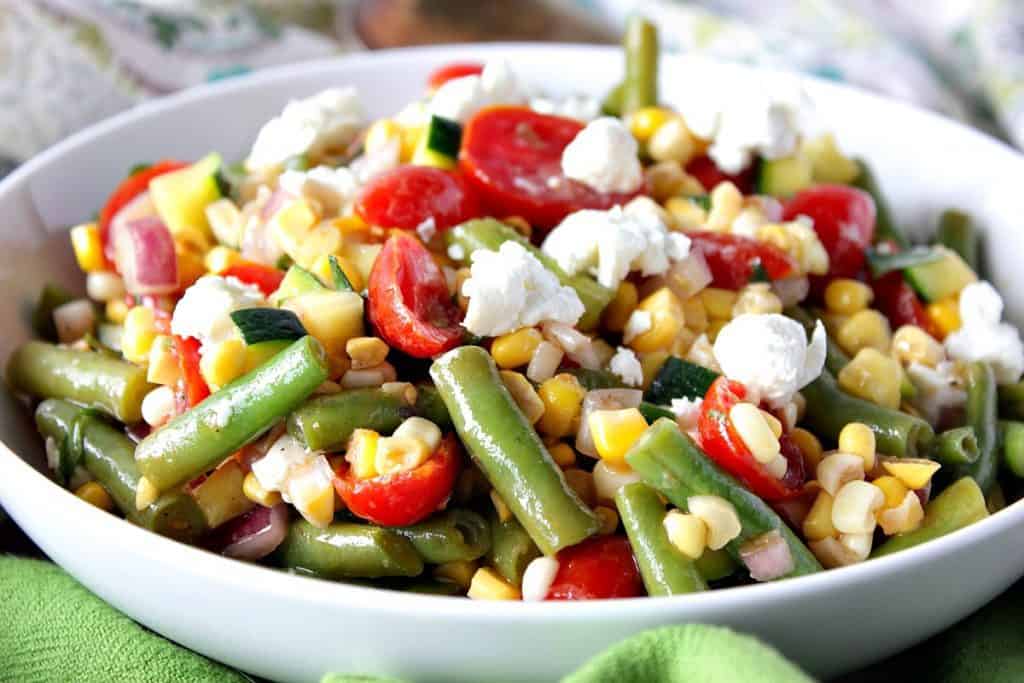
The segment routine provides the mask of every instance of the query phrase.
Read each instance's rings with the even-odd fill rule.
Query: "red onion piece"
[[[752,578],[757,581],[769,581],[786,575],[794,569],[794,562],[788,545],[781,535],[777,530],[772,530],[744,544],[740,549],[741,559],[748,569]]]
[[[277,212],[283,208],[285,204],[294,198],[294,195],[282,189],[279,189],[274,191],[261,209],[260,218],[264,221],[269,221]]]
[[[118,226],[111,236],[114,245],[115,263],[124,280],[126,291],[132,295],[165,294],[178,290],[177,259],[173,237],[163,222],[158,217],[150,216],[129,221]]]
[[[635,389],[601,389],[590,391],[585,395],[581,410],[580,423],[575,444],[578,451],[592,457],[599,457],[590,431],[588,418],[591,412],[598,410],[618,410],[638,407],[642,401],[643,391]]]
[[[288,513],[286,505],[280,504],[271,508],[257,506],[249,512],[226,523],[218,529],[211,543],[212,547],[228,557],[245,560],[258,560],[268,555],[276,549],[284,539],[288,528]]]

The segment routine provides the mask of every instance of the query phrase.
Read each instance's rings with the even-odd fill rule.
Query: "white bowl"
[[[486,603],[375,590],[300,577],[219,557],[148,533],[88,505],[42,476],[41,446],[27,410],[0,391],[0,503],[45,552],[95,593],[143,624],[177,642],[237,668],[275,680],[315,681],[328,671],[392,675],[417,681],[532,681],[556,679],[615,642],[646,628],[689,621],[723,624],[763,637],[817,676],[834,675],[875,661],[932,635],[989,601],[1024,573],[1024,503],[1018,503],[984,521],[929,544],[890,557],[805,578],[681,597],[550,604]],[[429,69],[449,60],[506,56],[525,79],[553,91],[603,93],[623,71],[618,50],[592,47],[476,45],[362,55],[269,71],[152,102],[89,129],[31,160],[0,185],[2,279],[0,359],[29,335],[24,309],[47,279],[82,287],[63,231],[92,214],[131,164],[163,157],[196,158],[213,148],[233,159],[244,155],[258,127],[287,101],[339,83],[359,86],[372,115],[393,113],[422,88]],[[1024,247],[1016,236],[1024,210],[1024,158],[1001,143],[940,117],[838,85],[808,79],[803,82],[821,120],[836,132],[844,147],[871,160],[901,224],[928,226],[946,206],[970,209],[987,231],[989,277],[1007,295],[1024,287]],[[744,88],[778,77],[771,73],[671,56],[663,62],[664,93],[699,98],[703,90],[687,84],[697,74],[711,75],[720,88]],[[1011,319],[1022,321],[1024,297],[1010,301]]]

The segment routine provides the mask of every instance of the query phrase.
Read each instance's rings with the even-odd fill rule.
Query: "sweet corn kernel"
[[[823,448],[819,439],[814,434],[807,430],[802,428],[794,428],[789,433],[790,438],[795,444],[800,451],[804,461],[806,471],[812,472],[816,471],[818,465],[824,457]]]
[[[154,502],[159,497],[160,492],[153,483],[144,476],[139,478],[136,488],[135,506],[137,511],[142,511]]]
[[[680,164],[674,161],[666,161],[653,164],[645,169],[645,174],[651,197],[657,202],[664,202],[683,193],[687,185],[687,175]]]
[[[345,350],[351,361],[351,369],[359,370],[377,366],[385,362],[390,349],[382,339],[375,337],[355,337],[348,340],[345,345]]]
[[[692,514],[683,513],[678,510],[673,509],[666,514],[663,520],[663,525],[669,540],[681,553],[694,560],[700,558],[708,544],[708,527],[702,519]]]
[[[465,590],[471,585],[473,575],[478,570],[479,566],[478,562],[474,560],[458,560],[437,565],[433,570],[432,575],[435,579],[452,582]]]
[[[628,464],[616,466],[603,459],[596,463],[592,472],[596,498],[601,501],[613,501],[616,493],[621,487],[634,482],[640,481],[639,475],[630,468]]]
[[[548,341],[542,341],[537,347],[528,364],[526,375],[532,382],[542,383],[554,376],[564,356],[564,352],[556,345]]]
[[[491,348],[491,353],[497,365],[503,369],[511,369],[529,364],[537,348],[544,340],[540,331],[532,327],[526,327],[513,332],[502,335],[494,339]]]
[[[919,498],[913,491],[907,491],[902,499],[897,505],[888,507],[877,514],[878,523],[886,535],[892,535],[912,531],[919,527],[924,518],[924,511]]]
[[[727,320],[731,319],[733,309],[736,304],[738,297],[737,292],[725,289],[712,287],[708,287],[700,292],[701,300],[708,316],[713,319],[722,319]]]
[[[290,256],[294,259],[300,248],[307,238],[319,219],[312,205],[307,200],[299,198],[291,201],[277,211],[270,223],[270,231],[276,243]]]
[[[808,541],[816,541],[836,536],[838,532],[832,522],[832,516],[833,498],[827,491],[820,491],[817,496],[802,524],[803,534]]]
[[[505,386],[529,423],[535,425],[545,412],[545,404],[529,381],[522,373],[502,369],[499,374]]]
[[[621,466],[625,464],[625,456],[627,452],[649,426],[637,408],[630,408],[621,410],[598,410],[590,413],[588,421],[595,447],[600,457],[611,464]]]
[[[402,136],[402,126],[392,119],[383,118],[376,121],[368,128],[364,144],[367,153],[372,153],[380,150],[384,148],[393,141],[397,140],[400,141]]]
[[[381,387],[385,384],[397,381],[397,372],[392,364],[386,362],[379,365],[359,370],[341,370],[340,384],[344,389],[365,388],[374,388]],[[340,359],[336,362],[341,366],[344,359]],[[332,358],[332,370],[335,362]]]
[[[640,361],[643,377],[643,388],[648,388],[655,377],[670,355],[668,351],[654,351],[637,355]]]
[[[834,496],[842,486],[849,482],[864,479],[864,460],[858,456],[849,453],[835,452],[826,456],[819,464],[816,470],[817,480],[823,490]]]
[[[619,516],[616,510],[607,506],[599,505],[594,507],[593,511],[598,518],[599,524],[598,535],[611,535],[617,530],[619,523]]]
[[[660,162],[672,161],[684,165],[698,155],[701,149],[700,142],[686,126],[682,118],[676,116],[669,119],[656,129],[647,142],[647,151],[653,161]]]
[[[379,437],[377,444],[375,466],[377,472],[382,475],[398,473],[415,469],[424,463],[431,455],[431,451],[426,444],[418,439],[392,436],[393,437]]]
[[[512,518],[513,514],[501,496],[496,490],[492,489],[489,494],[493,506],[501,522],[506,522]]]
[[[289,476],[286,486],[286,492],[296,510],[309,522],[319,528],[325,528],[334,518],[336,493],[332,484],[334,474],[324,456],[319,456],[296,470]]]
[[[242,215],[235,203],[230,198],[222,198],[207,205],[204,211],[207,221],[217,241],[224,245],[235,247],[240,246],[244,223]]]
[[[567,484],[576,494],[584,504],[591,507],[595,505],[597,501],[596,489],[593,474],[578,468],[568,468],[563,473]]]
[[[174,343],[172,337],[165,335],[158,335],[154,340],[150,348],[148,360],[147,379],[150,383],[162,385],[173,385],[180,378],[180,368],[174,348]]]
[[[441,429],[431,421],[421,417],[415,416],[405,419],[393,433],[391,437],[413,439],[422,443],[430,454],[439,447],[442,437]]]
[[[129,310],[129,306],[125,300],[121,299],[113,299],[106,302],[105,311],[105,315],[108,321],[117,324],[123,324]]]
[[[367,479],[376,477],[379,473],[376,467],[376,459],[380,436],[376,431],[365,429],[355,429],[350,438],[345,457],[353,469],[354,476],[358,479]]]
[[[96,223],[88,223],[73,227],[70,232],[70,238],[77,263],[81,270],[88,273],[106,269],[107,263],[101,239],[99,227]]]
[[[873,480],[872,484],[879,488],[883,493],[885,499],[884,508],[894,508],[901,504],[909,489],[902,481],[891,475],[884,475]]]
[[[703,521],[708,528],[707,541],[707,547],[713,550],[719,550],[732,540],[738,537],[742,530],[741,524],[735,507],[728,501],[723,498],[712,495],[700,495],[687,498],[687,507],[690,513]]]
[[[162,426],[174,416],[176,403],[175,394],[172,388],[168,386],[158,386],[146,394],[141,404],[141,414],[144,422],[154,428]]]
[[[520,600],[522,596],[519,589],[509,583],[492,569],[485,567],[477,570],[473,575],[467,595],[470,599],[481,600]]]
[[[840,432],[838,439],[838,447],[840,451],[856,455],[864,460],[864,471],[871,471],[875,463],[876,443],[875,434],[867,425],[857,422],[852,422],[845,425]]]
[[[940,468],[940,464],[929,460],[909,459],[883,460],[882,464],[886,472],[900,480],[910,489],[916,490],[923,488],[928,484],[932,477]]]
[[[573,426],[579,415],[585,392],[575,376],[563,372],[545,381],[539,387],[538,394],[544,405],[544,412],[537,424],[538,431],[551,438],[561,438],[573,434]]]
[[[783,306],[781,299],[772,291],[770,283],[751,283],[741,290],[731,311],[729,318],[734,318],[744,314],[777,314],[782,312]]]
[[[706,224],[708,220],[708,212],[694,202],[684,198],[678,197],[673,197],[665,202],[665,207],[674,221],[677,227],[682,230],[692,230],[700,228]]]
[[[387,382],[381,385],[380,389],[385,394],[397,397],[409,406],[415,405],[418,397],[418,391],[415,385],[409,382],[393,381],[395,382]]]
[[[959,303],[957,297],[949,297],[930,304],[926,307],[926,311],[941,333],[941,337],[944,338],[961,327],[961,321],[959,311]]]
[[[102,510],[109,512],[114,509],[114,502],[112,498],[105,488],[97,482],[93,481],[89,481],[79,487],[75,491],[75,495],[86,502]]]
[[[122,352],[125,358],[134,363],[141,364],[147,362],[151,348],[157,336],[155,313],[151,308],[144,306],[135,306],[128,311],[124,319],[124,331],[122,337]]]
[[[706,224],[707,229],[718,232],[729,232],[733,222],[743,208],[743,195],[732,182],[723,181],[711,190],[710,195],[711,206]]]
[[[623,281],[618,288],[614,297],[605,309],[602,315],[602,323],[605,329],[612,332],[622,332],[625,328],[631,314],[637,306],[639,299],[638,290],[635,284],[629,281]]]
[[[654,106],[648,106],[637,109],[627,117],[627,126],[634,137],[640,142],[646,142],[664,123],[678,115],[666,108]]]
[[[837,378],[840,387],[846,392],[887,408],[896,409],[900,406],[900,383],[902,375],[901,367],[897,361],[873,348],[864,348],[845,366],[841,369]]]
[[[855,313],[840,325],[836,338],[841,347],[849,354],[853,355],[865,348],[872,348],[882,352],[888,351],[891,341],[890,329],[888,321],[879,311],[872,309],[867,309]]]
[[[628,346],[639,353],[663,350],[669,349],[682,329],[685,321],[682,306],[678,298],[669,288],[665,287],[656,291],[644,299],[638,306],[638,310],[644,311],[650,314],[651,322],[650,329],[634,337],[628,342]]]
[[[276,491],[269,491],[264,488],[253,473],[249,472],[244,476],[242,489],[244,494],[247,499],[255,503],[264,507],[272,507],[281,503],[282,499],[281,494]]]
[[[86,291],[89,298],[97,302],[107,302],[114,299],[123,299],[126,293],[123,278],[111,271],[100,270],[88,273],[86,280]]]
[[[917,363],[930,367],[934,367],[945,358],[945,353],[941,344],[923,329],[915,325],[902,325],[892,337],[892,350],[897,359],[904,364]]]
[[[875,512],[884,506],[885,497],[881,490],[869,483],[862,481],[850,481],[842,486],[834,497],[832,508],[832,524],[840,533],[855,534],[865,534],[873,532],[877,524]]]
[[[769,412],[764,410],[760,411],[762,417],[768,425],[773,435],[777,438],[781,438],[784,430],[782,423],[776,416]]]
[[[216,274],[222,273],[243,260],[239,252],[226,246],[215,246],[206,253],[204,260],[205,268],[210,272]]]
[[[854,160],[846,156],[838,149],[833,133],[824,133],[805,142],[803,146],[803,155],[810,160],[813,170],[813,177],[816,182],[829,183],[850,184],[860,175],[861,171],[859,164]]]
[[[548,451],[552,458],[558,466],[564,468],[573,466],[576,461],[576,451],[570,446],[563,442],[558,442],[548,447]]]
[[[839,278],[832,281],[826,288],[824,296],[827,308],[833,312],[844,315],[850,315],[866,309],[873,299],[873,293],[870,287],[860,281],[844,278]]]
[[[705,331],[709,325],[709,319],[700,294],[699,293],[682,302],[682,306],[686,327],[691,330],[699,334]]]
[[[763,414],[753,403],[741,402],[734,405],[729,412],[730,423],[756,460],[762,464],[767,464],[776,458],[781,452],[779,440],[775,435]]]

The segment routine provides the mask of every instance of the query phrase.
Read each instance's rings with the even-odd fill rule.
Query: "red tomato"
[[[503,106],[484,109],[469,120],[464,130],[460,155],[461,168],[495,216],[520,216],[536,227],[549,230],[569,214],[582,209],[607,209],[626,202],[640,192],[623,194],[601,193],[579,182],[566,178],[561,169],[562,151],[583,128],[583,124],[572,119],[538,113],[524,107]]]
[[[934,337],[941,339],[943,334],[934,323],[912,287],[905,281],[901,272],[892,272],[872,281],[875,306],[888,318],[893,331],[903,325],[915,325],[921,327]]]
[[[355,212],[369,224],[389,228],[413,230],[429,219],[434,219],[436,229],[444,229],[481,215],[479,203],[465,179],[457,173],[426,166],[404,165],[375,177],[365,184],[356,199]]]
[[[460,326],[461,312],[452,300],[443,274],[430,253],[419,240],[409,234],[395,233],[386,243],[378,256],[370,273],[368,291],[368,316],[380,335],[391,346],[413,357],[424,358],[435,356],[457,346],[464,336]]]
[[[102,240],[108,259],[113,261],[112,246],[108,241],[107,236],[110,222],[119,210],[140,194],[148,190],[149,181],[160,175],[180,169],[188,165],[184,162],[173,160],[161,160],[148,167],[133,174],[124,179],[111,195],[99,214],[99,226]]]
[[[428,77],[428,88],[431,90],[436,90],[448,81],[467,76],[482,74],[484,64],[476,62],[454,62],[442,66],[434,70]]]
[[[335,476],[334,487],[352,513],[359,517],[383,526],[403,526],[415,524],[429,516],[448,500],[454,487],[461,463],[461,458],[457,439],[451,432],[442,441],[438,448],[426,462],[413,470],[361,480],[353,475],[351,469]]]
[[[786,438],[783,453],[790,464],[784,479],[778,479],[770,474],[756,461],[728,418],[729,410],[746,397],[746,388],[741,384],[720,376],[709,389],[701,407],[698,423],[701,446],[710,458],[754,493],[766,501],[771,502],[789,499],[801,494],[804,475],[802,459],[794,444]]]
[[[836,277],[854,277],[863,268],[865,261],[865,251],[871,244],[874,237],[876,210],[872,197],[863,191],[853,187],[841,185],[817,185],[798,193],[784,205],[784,221],[791,221],[801,214],[813,218],[815,230],[830,258],[829,274]]]
[[[210,390],[200,371],[200,341],[192,337],[182,337],[175,335],[174,339],[181,375],[179,382],[178,393],[184,400],[184,409],[193,407],[210,395]]]
[[[278,289],[285,275],[283,271],[273,267],[250,261],[242,261],[231,266],[220,274],[225,277],[234,277],[244,283],[257,286],[265,296],[269,296]]]
[[[686,172],[699,180],[708,193],[721,182],[730,181],[734,183],[743,195],[753,194],[756,164],[752,164],[738,174],[729,174],[722,171],[718,168],[714,161],[707,156],[701,156],[689,162],[685,168]]]
[[[696,232],[688,234],[692,242],[693,249],[700,252],[705,258],[711,271],[713,279],[712,284],[716,287],[737,290],[742,288],[749,282],[754,266],[760,263],[771,280],[783,279],[795,274],[797,265],[790,256],[773,245],[744,236],[709,232]]]
[[[558,571],[546,598],[548,600],[581,600],[636,597],[644,595],[644,587],[628,539],[623,536],[601,536],[591,538],[557,553],[559,564]]]

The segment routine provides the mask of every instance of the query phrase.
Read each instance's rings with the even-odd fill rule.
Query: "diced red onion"
[[[681,301],[685,301],[703,289],[710,285],[713,279],[710,269],[703,254],[698,251],[692,251],[686,258],[675,262],[665,274],[666,284],[670,289]]]
[[[752,578],[757,581],[770,581],[786,575],[794,569],[794,562],[788,545],[785,540],[777,530],[772,530],[744,544],[740,549],[740,555]]]
[[[178,287],[177,259],[173,237],[163,222],[154,215],[129,221],[112,230],[111,237],[114,245],[115,263],[124,280],[126,291],[133,295],[166,294],[175,291]]]
[[[288,526],[288,513],[286,505],[280,504],[271,508],[257,506],[249,512],[226,523],[217,530],[217,539],[223,555],[237,559],[250,560],[258,560],[268,555],[276,549],[284,539]]]
[[[260,217],[263,221],[268,221],[290,201],[295,198],[294,195],[282,189],[277,189],[272,193],[267,201],[263,206],[261,210]]]
[[[808,278],[803,276],[777,280],[772,283],[772,288],[781,301],[784,307],[789,307],[797,304],[804,300],[808,296],[810,287]]]
[[[548,339],[562,348],[568,357],[584,368],[591,369],[599,369],[601,365],[599,355],[593,344],[593,340],[570,325],[558,322],[547,322],[542,326],[543,333]]]
[[[638,407],[642,401],[643,391],[636,389],[601,389],[590,391],[585,395],[581,410],[580,423],[576,439],[576,449],[583,454],[597,458],[598,454],[590,431],[588,418],[591,413],[597,410],[618,410]]]
[[[93,328],[95,321],[95,311],[91,302],[86,299],[79,299],[60,305],[53,310],[53,319],[58,335],[59,341],[63,343],[71,343],[80,339]]]

